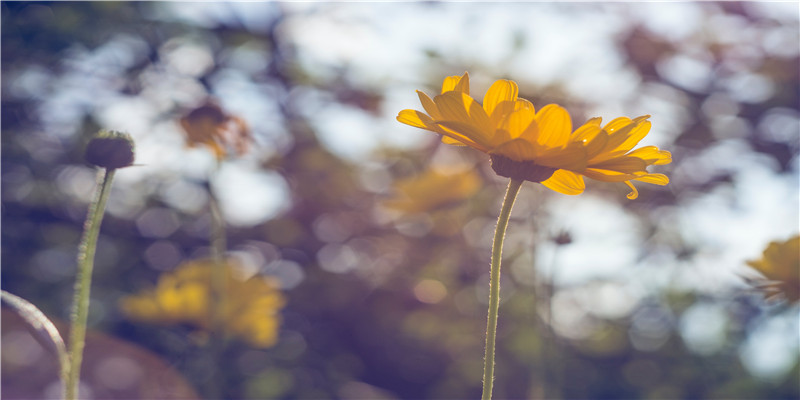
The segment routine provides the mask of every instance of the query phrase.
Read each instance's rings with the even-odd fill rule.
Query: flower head
[[[407,109],[400,112],[396,118],[400,122],[440,134],[444,143],[469,146],[490,155],[493,170],[499,175],[514,179],[538,182],[555,191],[572,195],[582,193],[585,187],[583,176],[604,181],[625,182],[633,188],[629,181],[638,180],[650,183],[666,184],[668,180],[664,175],[647,173],[646,167],[653,164],[668,164],[671,160],[669,153],[652,146],[631,150],[649,131],[650,123],[646,121],[647,116],[634,119],[618,118],[601,129],[599,117],[591,120],[573,132],[570,114],[561,106],[550,104],[537,111],[531,102],[518,97],[518,86],[514,81],[498,80],[488,90],[481,105],[469,95],[469,77],[467,73],[460,77],[452,76],[444,80],[441,94],[432,98],[417,90],[425,112]],[[637,198],[635,187],[628,198]]]
[[[85,158],[87,162],[93,165],[109,169],[114,169],[131,166],[134,160],[134,142],[129,134],[115,131],[105,130],[101,130],[96,135],[88,144],[85,151]]]
[[[180,119],[180,123],[186,134],[186,142],[191,147],[201,145],[208,146],[219,161],[229,153],[229,148],[233,148],[239,156],[243,154],[249,149],[251,138],[248,126],[241,118],[228,114],[218,105],[211,100],[193,110]]]
[[[229,258],[225,265],[226,295],[222,326],[215,327],[213,323],[214,313],[212,306],[212,269],[217,267],[212,260],[196,260],[187,262],[179,266],[173,272],[162,274],[155,288],[122,298],[120,305],[122,310],[130,319],[166,325],[186,323],[207,332],[223,328],[228,332],[240,337],[255,347],[265,348],[276,344],[279,321],[278,311],[284,306],[285,301],[275,281],[258,275],[247,277],[241,266]]]
[[[761,274],[763,278],[758,280],[757,284],[769,294],[769,299],[783,295],[790,302],[800,301],[800,234],[782,242],[771,242],[764,251],[761,259],[748,261],[747,264]]]

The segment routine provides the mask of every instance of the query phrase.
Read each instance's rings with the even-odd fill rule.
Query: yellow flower
[[[770,293],[769,298],[774,298],[782,294],[788,301],[793,302],[800,300],[800,235],[791,238],[784,242],[771,242],[763,253],[763,257],[759,260],[747,261],[747,264],[759,272],[765,278],[758,285]]]
[[[252,140],[248,126],[241,118],[228,114],[218,105],[211,100],[193,110],[180,119],[180,123],[186,134],[186,140],[189,147],[200,145],[208,146],[218,160],[223,159],[228,153],[229,148],[233,148],[239,156],[247,151]]]
[[[585,187],[583,176],[604,181],[625,182],[632,187],[630,180],[639,180],[650,183],[666,184],[668,180],[663,174],[649,174],[645,167],[655,164],[668,164],[671,160],[669,153],[652,146],[630,151],[648,133],[650,125],[646,116],[634,119],[618,118],[600,129],[600,118],[592,119],[573,133],[570,114],[563,108],[554,104],[547,105],[537,112],[531,102],[518,97],[518,86],[514,81],[498,80],[487,90],[482,105],[469,96],[469,77],[466,72],[462,77],[452,76],[446,78],[442,86],[442,93],[432,99],[420,91],[416,91],[426,113],[409,109],[401,111],[397,117],[398,122],[439,133],[445,143],[468,146],[490,155],[492,167],[498,175],[515,179],[542,183],[547,187],[561,193],[573,195],[582,193]],[[628,198],[637,198],[635,187]]]
[[[184,263],[170,273],[166,273],[161,276],[155,288],[122,298],[120,305],[123,313],[134,320],[166,325],[175,324],[187,324],[206,331],[224,330],[238,336],[255,347],[264,348],[270,347],[276,343],[280,321],[279,311],[286,303],[274,280],[257,275],[245,278],[243,268],[230,258],[225,264],[226,296],[222,313],[222,327],[215,327],[213,323],[214,313],[212,306],[212,269],[216,267],[212,260],[197,260]]]
[[[418,213],[431,211],[457,203],[471,197],[479,190],[481,182],[480,176],[473,170],[446,174],[430,169],[420,175],[397,181],[394,186],[397,195],[383,203],[386,207],[408,213]]]

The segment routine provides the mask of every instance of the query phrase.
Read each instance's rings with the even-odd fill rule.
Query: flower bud
[[[89,163],[93,165],[109,169],[113,169],[125,167],[132,165],[134,158],[134,143],[129,134],[115,131],[101,130],[97,134],[87,145],[85,153],[85,160]]]

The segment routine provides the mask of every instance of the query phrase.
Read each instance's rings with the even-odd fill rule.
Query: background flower
[[[783,297],[790,302],[797,302],[800,298],[800,236],[795,236],[783,242],[775,241],[770,243],[764,251],[761,259],[748,261],[748,265],[760,273],[764,279],[756,283],[767,292],[770,298]]]
[[[166,325],[173,324],[188,324],[207,331],[227,332],[241,338],[254,347],[264,348],[273,346],[277,340],[280,321],[279,310],[284,307],[285,301],[275,281],[262,276],[249,274],[231,258],[225,263],[226,295],[224,299],[212,299],[212,270],[215,266],[213,260],[197,260],[187,262],[179,266],[172,272],[165,273],[160,276],[155,288],[122,299],[120,305],[124,313],[133,320]],[[222,306],[222,326],[216,326],[213,322],[215,306]]]

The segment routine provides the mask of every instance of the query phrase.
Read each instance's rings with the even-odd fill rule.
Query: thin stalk
[[[497,321],[500,298],[500,271],[503,241],[513,205],[523,181],[511,179],[508,186],[496,227],[492,249],[490,281],[490,294],[487,324],[482,400],[491,400],[494,375],[494,367]]]
[[[115,170],[103,168],[98,173],[98,188],[90,205],[86,221],[84,225],[83,236],[79,245],[77,262],[78,266],[77,277],[74,292],[73,309],[71,315],[71,332],[69,342],[70,366],[64,388],[65,399],[72,400],[77,398],[77,392],[80,379],[80,372],[84,348],[90,298],[91,280],[98,236]]]

